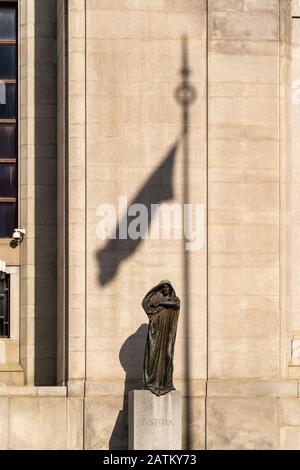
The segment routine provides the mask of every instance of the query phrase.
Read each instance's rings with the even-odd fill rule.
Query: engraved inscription
[[[163,419],[145,418],[142,421],[142,425],[145,426],[173,426],[174,424],[172,419],[162,418]]]

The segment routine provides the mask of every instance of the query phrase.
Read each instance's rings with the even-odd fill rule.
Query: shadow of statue
[[[109,450],[128,450],[128,394],[130,390],[143,389],[143,367],[145,346],[148,328],[148,324],[142,324],[135,333],[128,337],[122,346],[119,355],[120,362],[126,374],[124,388],[123,403],[122,410],[120,410],[109,442]]]

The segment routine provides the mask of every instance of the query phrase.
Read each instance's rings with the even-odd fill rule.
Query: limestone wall
[[[278,1],[260,2],[209,2],[209,108],[208,112],[209,128],[209,205],[209,359],[208,378],[239,379],[274,379],[279,377],[279,154],[278,146],[279,136],[279,68],[278,45],[279,28]],[[228,8],[228,3],[233,3],[232,8]]]
[[[287,409],[298,406],[298,382],[288,382],[289,345],[291,340],[289,321],[281,299],[286,298],[283,231],[285,226],[283,189],[287,183],[283,169],[288,158],[288,99],[290,2],[274,0],[259,2],[253,0],[192,2],[170,0],[149,2],[129,1],[74,0],[70,2],[69,19],[70,100],[69,104],[71,157],[70,186],[70,310],[69,390],[72,395],[82,395],[85,381],[85,441],[87,449],[126,448],[127,391],[140,383],[146,319],[140,307],[142,295],[161,278],[170,278],[183,301],[175,361],[176,384],[186,397],[184,414],[185,440],[193,448],[284,448],[294,445],[297,434],[291,432]],[[98,240],[95,234],[99,203],[113,203],[117,208],[119,195],[127,196],[129,203],[141,196],[140,190],[146,186],[149,198],[153,197],[146,184],[165,159],[182,130],[181,110],[173,97],[181,79],[182,34],[187,36],[192,83],[197,93],[197,101],[190,107],[188,185],[190,202],[204,202],[208,221],[208,241],[200,252],[189,254],[190,267],[187,286],[184,280],[185,255],[181,241],[145,240],[135,246]],[[172,182],[173,202],[183,202],[184,165],[182,147],[179,147]]]
[[[146,0],[68,0],[66,42],[68,94],[63,100],[63,74],[59,74],[59,100],[65,103],[66,117],[60,108],[58,132],[60,146],[66,136],[67,153],[60,147],[58,167],[66,170],[66,178],[58,177],[60,201],[66,201],[67,228],[60,220],[59,253],[63,253],[65,243],[67,267],[59,299],[59,325],[65,324],[68,334],[65,344],[60,343],[60,355],[67,349],[66,361],[59,356],[59,377],[63,383],[65,370],[68,378],[67,388],[2,388],[0,395],[0,405],[3,410],[0,433],[5,448],[52,448],[127,449],[127,395],[129,390],[141,386],[142,361],[147,319],[141,307],[141,300],[146,291],[163,278],[170,278],[182,302],[175,361],[175,384],[184,396],[183,423],[184,432],[183,447],[198,449],[279,449],[300,448],[299,379],[297,366],[290,364],[292,337],[298,328],[297,311],[297,146],[293,147],[298,111],[290,105],[290,77],[297,76],[297,64],[290,59],[297,56],[297,33],[294,37],[296,48],[291,53],[291,16],[299,4],[285,0]],[[205,204],[204,247],[197,252],[185,252],[182,240],[143,240],[137,244],[101,241],[96,233],[101,203],[112,203],[118,208],[119,196],[126,196],[129,202],[149,202],[158,197],[168,202]],[[190,81],[198,95],[189,109],[188,144],[189,161],[185,160],[182,109],[174,97],[182,80],[183,34],[187,37],[187,59],[191,70]],[[28,322],[24,343],[23,355],[28,377],[32,377],[34,363],[30,354],[33,336]],[[24,284],[22,315],[30,313],[30,283]],[[33,258],[29,243],[23,261],[29,274]],[[33,426],[33,438],[24,432]],[[174,156],[174,172],[168,165]],[[63,36],[59,34],[59,44],[64,44]],[[57,57],[62,64],[62,50]]]
[[[96,210],[100,204],[109,203],[118,208],[119,196],[126,196],[130,205],[142,189],[146,188],[140,201],[150,205],[165,184],[166,202],[182,203],[184,196],[184,164],[182,151],[183,133],[182,110],[174,95],[182,79],[183,34],[187,36],[188,60],[192,72],[191,80],[198,97],[190,110],[189,142],[190,148],[188,171],[189,203],[206,205],[206,2],[126,1],[112,2],[76,0],[69,3],[69,189],[69,244],[70,248],[69,301],[69,378],[73,393],[80,393],[84,379],[87,389],[92,390],[86,404],[87,448],[105,448],[111,438],[113,446],[127,447],[126,424],[127,403],[125,396],[131,387],[140,386],[147,318],[141,307],[142,298],[149,289],[163,278],[170,278],[183,305],[177,340],[175,364],[175,377],[181,392],[195,395],[194,408],[188,413],[204,416],[201,381],[206,379],[206,277],[206,248],[189,255],[188,287],[184,282],[185,253],[182,240],[145,240],[132,248],[130,240],[120,243],[97,239],[96,228],[100,220]],[[203,421],[197,418],[194,424],[200,431],[194,435],[199,447],[204,446]],[[168,162],[177,142],[174,170],[170,176]],[[102,442],[95,441],[99,425]],[[188,312],[186,302],[188,296],[190,301]],[[189,380],[187,385],[187,360]]]
[[[123,448],[127,433],[125,426],[120,439],[109,443],[108,434],[115,425],[114,409],[123,407],[119,392],[109,383],[107,387],[102,389],[102,398],[95,399],[98,393],[88,386],[85,397],[66,397],[73,392],[63,387],[0,387],[0,401],[1,419],[0,423],[1,449],[47,449],[51,450],[60,449],[78,450],[83,448],[84,442],[87,449],[96,449]],[[300,449],[299,382],[293,381],[270,382],[236,381],[217,381],[209,380],[207,392],[207,449],[219,449],[249,450],[260,449]],[[200,440],[199,425],[193,429],[195,433],[193,448],[200,449],[204,447]],[[201,420],[201,412],[197,409],[197,418]],[[120,423],[123,417],[119,415]]]
[[[182,203],[184,179],[182,148],[182,110],[175,99],[174,94],[181,80],[180,71],[182,64],[182,35],[187,34],[188,59],[191,70],[191,81],[197,92],[197,99],[191,107],[190,123],[189,202],[206,204],[206,25],[205,2],[167,2],[158,0],[154,2],[104,2],[97,0],[88,0],[86,4],[86,81],[87,101],[86,105],[87,179],[87,241],[87,379],[120,379],[124,374],[124,366],[119,361],[120,350],[124,342],[148,320],[141,308],[141,301],[146,292],[161,279],[170,278],[183,305],[178,337],[175,369],[177,378],[184,379],[185,352],[184,325],[185,320],[184,261],[183,244],[181,240],[144,240],[132,250],[130,240],[121,243],[97,240],[95,229],[100,218],[96,213],[99,204],[112,203],[117,209],[119,196],[126,195],[130,205],[147,184],[150,177],[165,161],[171,148],[179,139],[179,147],[176,155],[174,172],[169,183],[166,163],[141,200],[151,204],[155,199],[160,184],[168,186],[165,190],[175,194],[165,202]],[[206,251],[204,246],[201,251],[190,252],[190,319],[191,379],[205,379],[206,373]],[[127,357],[130,379],[136,378],[140,371],[133,367],[136,351],[131,351],[132,357]]]
[[[289,58],[289,65],[287,79],[288,106],[287,135],[287,155],[285,171],[285,178],[286,184],[282,195],[282,199],[285,204],[285,217],[284,221],[285,233],[285,250],[284,257],[286,268],[283,272],[285,276],[286,296],[283,303],[283,307],[285,314],[285,332],[287,353],[285,359],[289,366],[286,375],[292,378],[300,378],[300,372],[299,337],[300,329],[299,304],[299,202],[300,193],[299,192],[299,128],[298,130],[300,116],[299,103],[299,79],[300,63],[299,48],[300,44],[299,27],[300,5],[299,1],[293,1],[291,13],[294,17],[288,24],[290,31],[290,38],[291,42],[288,56]]]
[[[79,398],[66,398],[66,389],[63,387],[41,387],[27,386],[26,388],[22,387],[10,387],[4,388],[0,387],[0,409],[1,413],[0,432],[1,439],[0,450],[27,450],[31,449],[38,450],[57,450],[61,449],[74,450],[82,449],[83,444],[82,419],[83,401]]]
[[[6,250],[3,255],[7,263],[21,266],[20,299],[20,350],[21,364],[25,371],[25,384],[56,385],[56,303],[57,225],[57,176],[56,172],[57,154],[56,142],[57,102],[56,91],[57,87],[56,66],[56,0],[18,0],[19,22],[19,168],[19,224],[26,228],[26,237],[20,248],[14,250],[10,245],[10,240],[6,240]],[[19,259],[15,256],[20,250]]]

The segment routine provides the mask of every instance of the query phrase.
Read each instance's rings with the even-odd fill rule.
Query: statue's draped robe
[[[163,395],[175,389],[173,385],[173,359],[180,304],[178,299],[172,286],[170,284],[170,296],[166,297],[162,294],[161,290],[162,286],[159,284],[150,290],[146,295],[143,301],[142,305],[149,318],[149,325],[145,351],[144,366],[144,387],[156,395]],[[172,301],[176,306],[176,308],[167,308],[155,305],[168,301]]]

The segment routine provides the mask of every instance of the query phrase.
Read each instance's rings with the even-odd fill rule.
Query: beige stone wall
[[[274,379],[279,377],[279,128],[279,4],[277,0],[266,2],[233,2],[232,9],[227,2],[217,1],[209,2],[209,96],[208,112],[209,128],[208,208],[209,230],[208,248],[209,252],[209,306],[208,377],[228,379]]]
[[[56,55],[56,0],[20,0],[19,4],[20,46],[20,88],[19,92],[20,114],[19,118],[20,128],[20,149],[19,153],[20,169],[19,173],[20,187],[20,224],[27,229],[26,237],[21,247],[21,362],[25,370],[26,383],[32,384],[55,385],[56,381],[56,247],[56,206],[57,202],[56,185]]]
[[[0,446],[0,450],[26,450],[30,449],[39,450],[78,450],[82,449],[83,443],[83,436],[82,431],[83,427],[82,418],[83,400],[80,398],[66,398],[66,389],[63,387],[39,387],[27,386],[26,388],[22,387],[10,387],[4,388],[0,387],[0,409],[1,413],[0,430],[1,441]]]
[[[299,394],[299,382],[293,381],[275,381],[269,382],[259,381],[218,381],[210,380],[208,384],[207,397],[207,448],[213,450],[269,450],[288,450],[299,449],[300,444],[299,437],[299,407],[300,403]]]
[[[23,71],[20,81],[19,99],[23,106],[19,118],[19,155],[20,167],[19,178],[21,188],[20,203],[21,214],[20,219],[20,224],[27,228],[27,235],[22,247],[21,254],[22,271],[21,274],[21,329],[20,334],[21,348],[20,352],[21,362],[26,371],[25,375],[27,383],[34,383],[34,311],[33,307],[34,303],[34,293],[33,289],[34,279],[34,271],[33,267],[34,261],[34,230],[29,230],[29,225],[34,226],[34,201],[30,194],[30,178],[33,183],[34,152],[32,142],[30,144],[30,133],[29,129],[33,129],[34,123],[33,117],[30,117],[29,110],[33,108],[33,82],[31,82],[33,68],[34,56],[29,47],[30,34],[29,31],[34,23],[33,3],[29,1],[25,0],[19,4],[19,17],[20,25],[19,44],[20,42],[19,53],[20,67]]]
[[[289,333],[290,329],[287,311],[283,306],[286,298],[283,237],[285,218],[282,194],[285,182],[283,174],[287,157],[289,45],[290,2],[274,0],[262,3],[253,0],[228,2],[208,1],[208,14],[206,18],[206,2],[167,1],[143,2],[129,1],[117,2],[73,0],[69,5],[70,123],[70,224],[69,393],[74,396],[86,393],[85,430],[87,448],[126,448],[126,393],[139,382],[141,367],[136,358],[142,357],[144,340],[140,327],[146,320],[140,308],[141,297],[148,288],[161,278],[170,277],[183,301],[175,361],[176,384],[189,399],[186,403],[190,421],[190,447],[205,448],[205,426],[207,448],[288,448],[293,441],[289,422],[277,410],[286,399],[297,407],[298,387],[296,382],[279,382],[287,378]],[[182,125],[180,110],[174,99],[174,91],[180,82],[181,34],[187,34],[192,82],[197,91],[197,102],[191,107],[189,186],[191,202],[206,203],[208,218],[208,246],[199,253],[189,254],[191,303],[187,313],[182,243],[144,240],[130,256],[114,252],[119,246],[96,240],[95,231],[98,220],[96,210],[100,203],[118,203],[118,195],[125,195],[131,201],[162,161],[178,136]],[[181,147],[177,155],[174,182],[174,202],[182,202],[183,155]],[[186,380],[186,314],[190,319],[189,350],[190,366],[188,388]],[[111,266],[118,258],[124,259],[115,271]],[[250,434],[238,432],[244,425]],[[236,408],[245,410],[235,417]],[[224,414],[227,420],[218,426]],[[205,380],[209,377],[207,396]],[[208,300],[205,294],[208,280]],[[258,423],[264,423],[262,432]]]
[[[285,314],[284,337],[286,348],[286,353],[283,359],[286,365],[285,375],[294,378],[300,378],[299,359],[299,352],[297,353],[296,349],[299,342],[300,323],[299,312],[299,245],[299,203],[300,199],[299,190],[299,122],[300,114],[299,109],[300,103],[299,99],[300,43],[299,29],[300,25],[298,17],[290,20],[286,25],[290,32],[290,47],[288,50],[288,58],[286,79],[287,87],[287,156],[285,170],[283,174],[283,180],[282,201],[284,205],[282,212],[285,216],[282,220],[282,224],[285,238],[285,245],[281,248],[286,249],[283,258],[285,261],[285,268],[283,272],[285,284],[285,295],[283,305]],[[300,4],[298,0],[291,2],[291,15],[300,17]]]
[[[288,269],[290,255],[288,226],[289,228],[289,198],[287,197],[288,189],[290,185],[288,173],[288,169],[290,157],[291,140],[290,127],[290,109],[291,98],[290,79],[291,65],[290,61],[291,51],[291,47],[292,21],[291,17],[293,10],[293,2],[281,4],[280,33],[281,38],[280,47],[280,144],[280,239],[280,334],[281,338],[280,349],[280,367],[281,377],[286,378],[289,376],[288,369],[291,353],[291,333],[290,310],[290,303],[291,299],[289,285],[289,267]]]
[[[182,132],[181,110],[173,96],[181,79],[180,70],[182,63],[182,34],[188,37],[189,61],[192,72],[191,80],[197,92],[197,100],[191,108],[189,186],[191,203],[205,203],[206,193],[206,43],[206,19],[204,2],[129,2],[107,2],[88,0],[86,4],[86,20],[87,154],[87,293],[87,379],[119,379],[125,376],[118,357],[123,342],[148,320],[141,308],[142,296],[161,279],[170,278],[183,302],[178,338],[175,370],[177,378],[184,379],[184,318],[185,304],[183,280],[183,257],[182,240],[146,240],[140,243],[135,252],[121,262],[117,271],[110,277],[109,270],[117,257],[114,250],[127,250],[126,242],[120,248],[116,242],[108,251],[108,242],[97,240],[95,229],[99,219],[95,213],[99,204],[111,203],[118,207],[118,195],[126,195],[130,203],[147,182],[152,173],[159,167]],[[191,379],[206,378],[206,257],[204,248],[199,252],[191,253],[190,284],[191,303],[190,320],[190,347],[192,351]],[[174,196],[171,202],[182,202],[183,172],[183,159],[181,145],[176,156],[173,184]],[[102,251],[106,249],[107,256],[101,264]],[[148,201],[156,196],[152,188]]]
[[[68,313],[68,380],[74,382],[75,389],[82,393],[82,384],[86,376],[85,370],[86,366],[85,356],[86,334],[86,115],[85,108],[86,98],[85,93],[86,89],[85,54],[85,0],[74,0],[69,2],[68,19],[68,102],[67,118],[68,122],[68,237]]]
[[[97,240],[96,227],[99,221],[96,212],[99,204],[110,203],[117,208],[119,195],[127,196],[129,205],[143,188],[153,173],[162,165],[176,140],[180,141],[175,161],[174,175],[171,182],[175,196],[168,202],[183,203],[184,165],[182,150],[182,110],[173,96],[181,80],[180,71],[182,64],[182,35],[187,35],[190,67],[192,71],[191,80],[197,92],[197,99],[191,108],[189,135],[190,142],[189,189],[189,202],[206,204],[206,25],[205,2],[158,1],[154,2],[107,2],[88,0],[86,4],[86,191],[86,349],[86,379],[90,381],[117,381],[121,396],[114,398],[100,396],[88,400],[86,423],[88,436],[95,420],[94,410],[102,410],[111,418],[101,434],[103,443],[94,443],[95,436],[86,442],[89,448],[105,448],[110,438],[112,445],[126,446],[126,437],[118,426],[120,409],[126,415],[126,403],[122,406],[124,389],[128,390],[130,380],[141,381],[141,370],[147,317],[141,307],[142,298],[151,287],[164,278],[170,278],[182,302],[182,313],[180,318],[175,361],[175,378],[180,381],[178,388],[185,392],[187,354],[189,361],[189,380],[206,379],[206,249],[190,254],[189,293],[184,284],[184,253],[182,240],[144,240],[130,253],[130,241],[122,244]],[[156,185],[167,184],[167,169],[162,169]],[[152,203],[157,189],[152,186],[147,195],[147,203]],[[187,311],[186,297],[190,295],[190,305]],[[122,258],[115,272],[112,266]],[[188,339],[186,333],[187,315],[189,323]]]
[[[175,361],[175,383],[183,395],[184,448],[205,449],[300,449],[299,384],[297,373],[289,367],[292,335],[298,331],[297,252],[297,147],[293,138],[297,133],[298,108],[290,105],[290,85],[297,72],[298,42],[294,34],[294,50],[290,49],[291,2],[287,0],[211,0],[207,1],[179,0],[68,0],[67,34],[68,96],[63,100],[64,76],[60,66],[58,99],[66,105],[58,113],[59,170],[67,170],[65,180],[58,171],[59,203],[66,202],[67,229],[64,234],[64,221],[59,221],[59,253],[67,252],[66,278],[61,274],[65,262],[60,259],[60,277],[67,287],[61,286],[59,301],[60,326],[66,316],[68,353],[66,359],[68,388],[1,388],[0,393],[1,416],[0,431],[4,448],[48,448],[125,449],[127,445],[127,392],[140,384],[144,343],[146,318],[141,308],[143,294],[162,278],[170,278],[182,302]],[[102,203],[118,204],[118,195],[127,196],[129,204],[163,161],[182,132],[182,111],[173,95],[181,80],[182,34],[187,34],[191,81],[197,92],[197,100],[190,108],[189,143],[189,202],[205,204],[208,220],[208,239],[202,251],[189,253],[189,284],[185,283],[183,242],[176,240],[143,240],[131,254],[123,247],[100,240],[96,237],[97,207]],[[29,383],[33,380],[34,306],[34,269],[35,239],[33,228],[22,250],[23,264],[22,319],[23,323],[21,352]],[[24,90],[23,142],[24,174],[30,175],[37,148],[29,140],[34,120],[29,111],[33,107],[32,68],[35,62],[32,54],[33,0],[25,0],[24,39]],[[175,159],[172,202],[184,202],[183,182],[184,170],[182,141]],[[24,223],[34,224],[30,179],[25,181],[23,192]],[[64,380],[63,333],[59,328],[60,347],[58,360],[60,383]],[[58,2],[59,45],[64,46],[62,24],[63,2]],[[64,50],[58,49],[58,61],[62,66]],[[112,269],[114,260],[122,258],[117,270]],[[26,432],[29,426],[34,429],[29,439]],[[293,11],[297,11],[298,2],[292,2]],[[50,25],[45,21],[42,36]],[[64,137],[68,151],[64,154]]]
[[[51,449],[69,449],[73,450],[82,449],[84,444],[86,449],[108,449],[107,437],[109,429],[115,425],[114,410],[122,407],[122,398],[118,390],[110,382],[105,386],[102,381],[102,390],[97,390],[91,383],[87,386],[86,397],[67,397],[65,387],[0,387],[0,403],[1,419],[0,423],[1,449]],[[207,390],[207,448],[213,450],[225,449],[242,450],[274,449],[291,450],[300,448],[299,381],[273,381],[269,382],[241,381],[223,381],[209,380]],[[192,423],[194,431],[193,449],[204,449],[204,425],[199,425],[200,419],[204,423],[201,407],[194,406],[196,420]],[[120,449],[124,446],[127,431],[125,427],[118,440],[110,443]],[[122,421],[122,415],[118,418]]]

